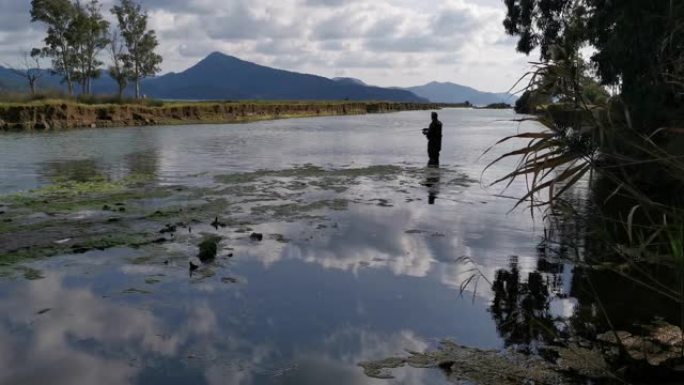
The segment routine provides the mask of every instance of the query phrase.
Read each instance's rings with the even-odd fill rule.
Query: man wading
[[[441,149],[442,137],[442,123],[438,119],[438,115],[435,111],[432,114],[432,122],[428,128],[423,130],[423,134],[427,137],[428,141],[428,151],[429,159],[428,166],[437,167],[439,166],[439,158]]]

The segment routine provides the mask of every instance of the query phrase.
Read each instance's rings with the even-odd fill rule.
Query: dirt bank
[[[298,117],[349,115],[392,112],[412,110],[427,110],[438,109],[443,106],[435,104],[372,102],[312,102],[254,103],[166,103],[161,106],[127,105],[108,104],[98,105],[90,105],[67,102],[47,102],[39,104],[14,104],[0,105],[0,130],[57,130],[90,127],[110,127],[210,123],[228,123]]]

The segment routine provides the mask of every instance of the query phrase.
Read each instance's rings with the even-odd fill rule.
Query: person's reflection
[[[428,193],[428,204],[434,205],[440,191],[440,183],[441,177],[440,168],[428,167],[425,172],[425,181],[423,184],[423,186],[427,187]]]

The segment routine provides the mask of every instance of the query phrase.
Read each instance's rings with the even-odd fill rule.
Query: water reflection
[[[557,337],[557,332],[550,309],[550,298],[549,283],[539,271],[529,272],[525,280],[522,276],[514,257],[508,269],[498,271],[492,286],[494,297],[491,308],[492,315],[497,325],[497,329],[505,341],[507,346],[514,345],[532,346],[538,344],[548,343]]]
[[[42,168],[41,172],[44,178],[51,181],[66,181],[85,182],[99,180],[106,180],[106,173],[100,164],[94,159],[80,159],[76,160],[68,160],[45,163]]]
[[[422,184],[427,187],[428,193],[428,205],[434,205],[440,191],[441,172],[439,167],[427,167],[425,171],[425,182]]]
[[[96,263],[87,269],[94,278],[92,282],[74,271],[47,274],[46,278],[21,284],[9,290],[4,287],[0,310],[5,315],[0,326],[0,383],[15,384],[147,384],[151,383],[178,384],[191,382],[201,384],[318,384],[338,378],[349,384],[387,383],[368,380],[357,367],[358,362],[401,352],[405,349],[426,350],[431,344],[418,333],[403,327],[424,322],[424,318],[401,322],[376,330],[377,321],[387,306],[373,310],[373,302],[389,298],[367,296],[369,290],[379,290],[380,276],[372,279],[374,289],[368,287],[359,292],[340,297],[335,291],[350,284],[346,281],[313,297],[307,285],[289,289],[285,296],[274,293],[272,282],[284,273],[266,274],[249,287],[237,290],[224,285],[215,292],[201,292],[181,281],[174,281],[173,286],[152,295],[119,290],[136,282],[133,276],[114,274],[106,261],[104,266]],[[428,384],[443,383],[434,373],[408,370],[399,373],[393,384]],[[332,298],[337,299],[325,311],[307,316],[303,309],[316,309],[313,305]],[[395,299],[399,311],[402,302],[415,303],[413,298]],[[294,271],[308,276],[306,269],[294,265]],[[365,327],[353,320],[358,317],[373,326]],[[327,275],[324,280],[334,282],[338,279]],[[325,312],[330,312],[331,320],[324,319]],[[106,256],[88,255],[95,260]],[[365,314],[356,313],[364,308]],[[337,317],[340,322],[330,322]]]
[[[308,185],[303,195],[287,195],[287,203],[308,204],[310,198],[347,200],[345,210],[305,213],[291,221],[262,212],[263,221],[246,224],[266,236],[257,244],[233,227],[211,228],[211,219],[193,225],[197,232],[219,233],[233,258],[218,258],[202,276],[187,277],[188,258],[197,254],[196,244],[183,239],[165,245],[144,247],[122,257],[112,250],[83,255],[58,257],[25,265],[42,271],[46,278],[33,281],[0,279],[0,383],[211,384],[315,384],[335,382],[349,384],[438,384],[444,381],[440,373],[411,370],[397,372],[398,378],[388,382],[365,379],[358,362],[429,349],[445,338],[481,348],[502,348],[506,343],[496,332],[498,327],[521,342],[531,339],[502,325],[522,306],[541,316],[556,314],[557,296],[539,300],[541,291],[520,278],[537,269],[536,244],[539,236],[528,213],[507,215],[510,204],[460,177],[462,172],[476,179],[487,160],[478,158],[487,146],[519,128],[505,121],[507,112],[448,110],[441,115],[460,134],[445,136],[454,152],[442,154],[443,168],[423,170],[424,146],[415,146],[415,138],[395,134],[405,128],[414,132],[424,118],[423,113],[268,122],[245,126],[162,127],[61,133],[47,138],[16,136],[16,147],[0,138],[0,190],[7,193],[36,183],[34,175],[82,180],[104,174],[113,179],[139,174],[153,175],[163,182],[196,185],[199,178],[214,188],[212,175],[263,169],[280,169],[308,163],[329,167],[397,164],[419,170],[409,178],[398,174],[346,186],[345,194]],[[512,254],[518,255],[515,277],[501,275],[502,294],[480,286],[474,298],[462,298],[459,289],[471,268],[458,261],[467,255],[490,280]],[[240,221],[250,219],[252,206],[266,202],[225,194]],[[489,307],[499,297],[501,322],[494,320]],[[40,153],[39,161],[20,159],[19,153]],[[540,274],[566,275],[569,271],[542,268]],[[564,279],[548,293],[564,291],[568,281]],[[289,183],[272,187],[282,193]],[[494,173],[508,172],[505,166]],[[30,181],[17,177],[28,174]]]

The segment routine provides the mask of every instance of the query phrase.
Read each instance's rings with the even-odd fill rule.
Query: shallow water
[[[440,170],[425,169],[427,145],[419,130],[430,122],[428,112],[287,120],[236,125],[213,125],[82,130],[59,133],[8,134],[0,136],[0,195],[42,187],[58,180],[89,180],[94,174],[116,180],[131,175],[150,175],[157,185],[200,190],[229,202],[215,216],[231,219],[227,226],[213,228],[205,218],[190,232],[160,246],[120,247],[22,262],[0,280],[0,383],[7,384],[369,384],[435,384],[445,382],[443,374],[434,370],[400,369],[391,380],[369,379],[357,363],[432,348],[445,338],[477,348],[499,349],[511,344],[510,336],[490,308],[495,295],[491,286],[497,270],[515,265],[522,275],[538,269],[543,223],[525,210],[510,212],[515,202],[499,195],[502,189],[482,187],[511,170],[512,162],[501,162],[482,175],[485,165],[511,147],[506,144],[483,156],[484,151],[502,137],[540,128],[533,123],[517,124],[511,111],[449,109],[441,112],[445,135]],[[543,272],[551,284],[550,315],[568,317],[574,313],[577,301],[571,297],[572,268],[559,262]],[[189,275],[187,259],[195,255],[198,232],[223,236],[219,258]],[[153,210],[191,198],[176,196],[137,202],[142,209]],[[515,183],[505,195],[520,196],[525,186]],[[252,230],[266,235],[263,243],[248,240]],[[462,286],[476,272],[483,277]],[[99,213],[69,213],[78,218]],[[330,180],[317,167],[329,170]]]

